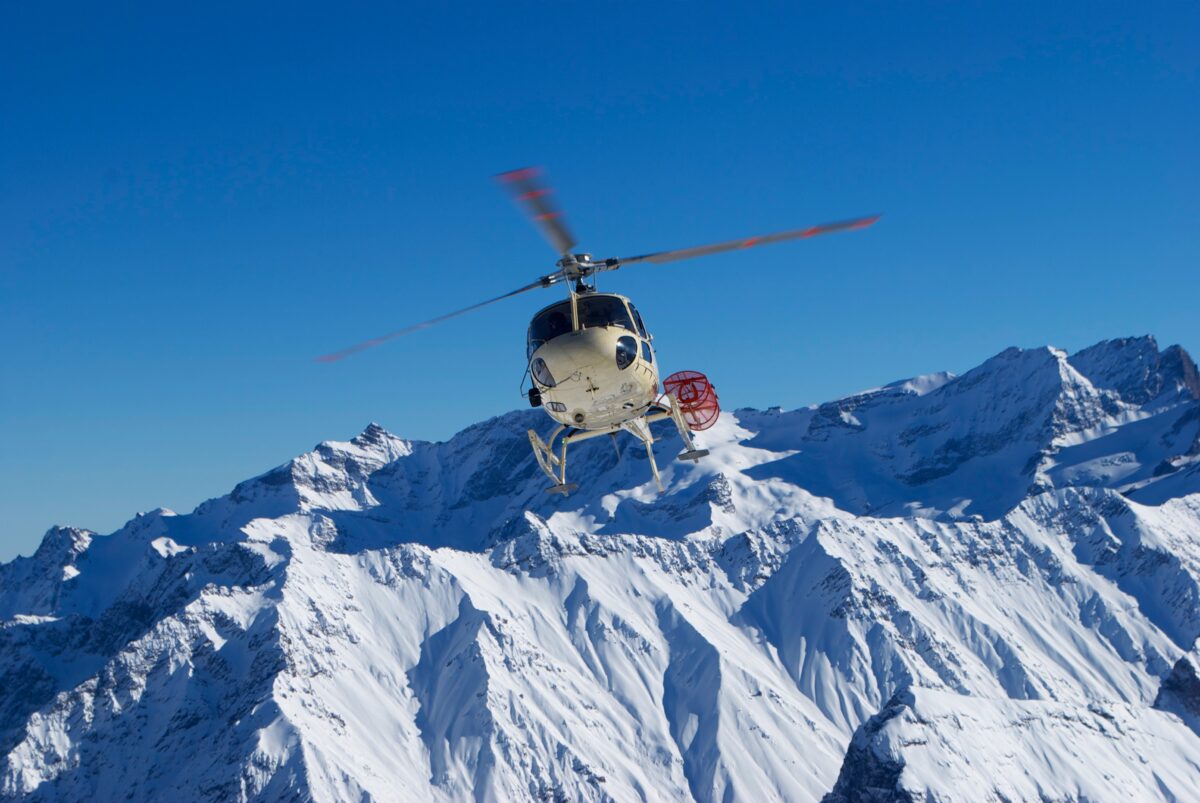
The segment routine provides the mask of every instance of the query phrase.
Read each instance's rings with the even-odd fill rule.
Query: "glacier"
[[[35,554],[0,565],[0,798],[26,800],[495,800],[825,801],[1195,799],[1200,785],[1200,380],[1187,352],[1140,337],[1105,341],[1073,355],[1054,348],[1008,349],[960,376],[944,373],[901,381],[806,409],[733,410],[697,439],[712,454],[695,465],[673,461],[679,441],[664,430],[656,447],[667,493],[657,495],[644,454],[597,439],[580,445],[571,462],[581,489],[566,500],[546,495],[524,431],[547,428],[541,411],[517,411],[474,425],[441,444],[403,439],[374,424],[349,441],[328,441],[182,516],[162,509],[138,516],[109,536],[67,526],[50,529]]]

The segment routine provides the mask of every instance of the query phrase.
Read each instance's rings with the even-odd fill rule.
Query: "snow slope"
[[[53,528],[35,555],[0,566],[0,797],[39,800],[449,800],[1190,799],[1200,787],[1200,472],[1200,381],[1186,352],[1136,338],[1100,343],[1073,356],[1054,349],[1007,350],[965,374],[921,377],[804,410],[734,411],[699,439],[713,454],[697,465],[673,462],[677,439],[658,443],[668,493],[655,495],[644,455],[599,440],[583,443],[571,460],[581,491],[565,500],[546,495],[524,432],[547,427],[540,411],[515,412],[471,427],[442,444],[403,440],[374,425],[349,442],[327,442],[184,516],[161,510],[139,516],[112,535]]]

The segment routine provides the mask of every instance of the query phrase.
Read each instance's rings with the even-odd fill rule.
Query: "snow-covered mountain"
[[[985,800],[1188,800],[1200,787],[1200,380],[1185,351],[1137,338],[1102,342],[1073,356],[1052,348],[1005,351],[962,376],[928,375],[803,410],[734,410],[698,439],[712,455],[697,465],[671,461],[679,442],[665,432],[659,447],[667,493],[656,496],[644,455],[596,439],[571,455],[579,492],[566,499],[546,495],[524,431],[548,428],[540,411],[515,412],[468,428],[444,444],[403,440],[373,424],[349,442],[329,442],[181,516],[164,510],[138,516],[112,535],[55,527],[35,554],[0,567],[0,797],[42,800]]]

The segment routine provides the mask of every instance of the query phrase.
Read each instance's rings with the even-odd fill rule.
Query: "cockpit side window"
[[[548,308],[537,315],[531,323],[528,332],[528,347],[527,356],[531,356],[536,349],[546,342],[560,335],[571,332],[572,328],[570,302],[565,301]]]
[[[593,328],[607,326],[616,326],[624,328],[632,332],[636,331],[633,323],[622,299],[610,296],[583,296],[578,299],[579,318],[581,328]]]
[[[632,313],[634,320],[636,324],[638,333],[644,338],[648,338],[649,337],[639,312],[630,302],[629,308]]]

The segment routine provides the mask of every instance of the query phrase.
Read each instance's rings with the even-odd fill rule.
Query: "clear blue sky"
[[[136,512],[162,505],[183,511],[327,438],[348,438],[374,419],[401,435],[439,440],[478,420],[519,406],[526,317],[555,296],[536,292],[335,365],[314,364],[313,356],[518,286],[551,269],[554,255],[489,178],[499,170],[545,164],[582,245],[605,257],[682,246],[881,211],[886,217],[872,230],[667,266],[635,266],[602,279],[601,288],[631,293],[655,334],[665,368],[708,371],[727,406],[802,406],[917,373],[966,369],[1009,345],[1080,347],[1103,338],[1142,333],[1200,348],[1196,290],[1200,253],[1200,6],[1193,3],[783,4],[430,3],[381,11],[361,5],[205,4],[7,4],[0,25],[0,332],[6,345],[0,397],[0,560],[31,551],[54,522],[111,531]]]

